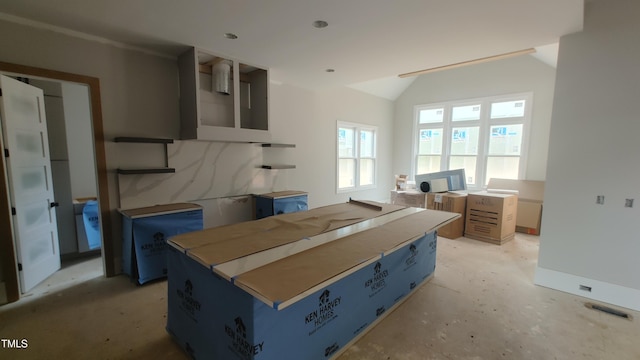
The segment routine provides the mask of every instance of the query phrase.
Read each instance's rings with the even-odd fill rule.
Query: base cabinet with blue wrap
[[[139,284],[143,284],[149,281],[163,278],[167,276],[167,240],[171,237],[176,235],[203,229],[203,212],[200,205],[188,203],[178,203],[125,210],[119,210],[122,215],[123,259],[122,271]]]
[[[434,275],[437,243],[436,229],[461,215],[452,213],[375,203],[379,209],[348,203],[335,205],[176,236],[169,240],[168,259],[168,309],[167,330],[187,354],[196,359],[271,359],[286,360],[335,358]]]
[[[254,195],[255,199],[255,218],[260,219],[269,216],[277,215],[301,211],[308,210],[308,194],[305,192],[288,190],[290,191],[281,191],[264,194]]]

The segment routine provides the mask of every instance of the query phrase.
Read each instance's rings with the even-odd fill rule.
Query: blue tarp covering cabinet
[[[430,277],[435,269],[437,228],[457,218],[459,214],[367,202],[379,208],[363,208],[353,204],[341,204],[244,223],[237,226],[215,228],[174,237],[169,240],[168,315],[167,330],[191,357],[198,359],[279,359],[326,359],[335,357],[397,306]],[[262,242],[257,240],[274,234],[272,241]],[[231,242],[235,243],[233,255],[226,246]]]
[[[95,200],[87,201],[83,208],[83,219],[84,227],[86,235],[88,242],[88,248],[91,250],[99,249],[101,246],[101,240],[99,220],[99,215],[98,202]]]
[[[308,209],[308,195],[306,192],[298,191],[281,191],[265,194],[255,195],[255,218],[259,219],[270,216],[289,213],[306,210]]]
[[[167,239],[176,235],[203,229],[203,216],[202,209],[199,205],[188,203],[179,203],[132,209],[120,210],[123,216],[122,228],[123,232],[123,271],[140,284],[167,276]]]

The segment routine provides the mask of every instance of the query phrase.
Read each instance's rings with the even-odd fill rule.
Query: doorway
[[[107,276],[111,276],[115,274],[112,260],[111,231],[109,211],[108,190],[102,121],[99,82],[97,78],[0,62],[0,72],[10,76],[21,77],[32,79],[36,87],[52,85],[71,87],[72,91],[85,89],[87,103],[85,105],[89,112],[88,125],[89,130],[84,140],[89,140],[88,147],[85,143],[82,155],[95,155],[92,169],[83,171],[89,171],[93,176],[81,176],[81,181],[85,181],[85,185],[90,185],[94,187],[93,195],[87,197],[95,197],[98,203],[99,225],[99,232],[102,236],[102,249],[85,252],[75,236],[71,239],[67,237],[65,246],[61,243],[62,262],[75,266],[83,252],[94,255],[93,266],[101,265],[101,273]],[[15,256],[15,251],[10,224],[9,201],[4,175],[0,181],[0,202],[2,206],[0,210],[0,218],[3,224],[0,233],[0,282],[3,286],[6,299],[1,302],[12,302],[20,299],[20,291],[18,283],[18,269]],[[68,228],[71,223],[67,216],[67,225],[61,227],[61,232],[76,233],[76,229]],[[0,169],[4,174],[6,164],[2,163]],[[71,207],[74,199],[68,198],[68,202]],[[65,164],[61,163],[59,167],[65,168]],[[99,258],[99,262],[95,262],[95,257]],[[62,277],[61,282],[67,281]],[[86,182],[86,178],[93,179]]]
[[[57,227],[61,267],[55,276],[50,276],[44,281],[31,289],[20,289],[24,297],[26,292],[31,295],[47,291],[52,291],[83,280],[104,275],[101,262],[96,261],[101,255],[101,244],[100,231],[96,231],[98,223],[97,208],[97,184],[91,121],[88,85],[65,82],[23,77],[22,82],[43,90],[47,126],[53,189],[55,194]]]

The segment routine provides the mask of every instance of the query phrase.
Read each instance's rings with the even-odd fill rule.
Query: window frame
[[[338,120],[336,123],[336,176],[336,193],[342,193],[365,190],[377,189],[378,168],[377,153],[378,131],[378,127],[373,125]],[[341,128],[349,128],[354,130],[355,142],[354,157],[346,157],[340,156],[340,149],[339,132]],[[354,186],[340,188],[340,159],[354,159],[355,163]],[[373,160],[373,183],[366,185],[360,185],[360,168],[362,159],[369,159]],[[361,157],[361,131],[371,131],[373,134],[373,157]]]
[[[526,172],[530,133],[530,127],[533,102],[533,92],[526,92],[476,98],[455,100],[443,102],[415,105],[413,113],[413,132],[411,174],[416,177],[418,164],[420,139],[420,130],[427,129],[442,128],[443,134],[440,164],[440,171],[450,170],[449,166],[452,154],[452,134],[454,128],[479,126],[478,145],[476,160],[476,184],[467,184],[469,189],[476,190],[485,188],[488,181],[487,177],[487,165],[490,157],[497,157],[498,155],[490,155],[489,148],[491,136],[490,132],[491,126],[522,124],[522,139],[520,155],[499,155],[501,157],[519,157],[518,179],[524,178]],[[525,100],[525,110],[522,117],[512,117],[491,119],[491,104],[519,100]],[[472,105],[481,104],[479,120],[452,121],[453,107]],[[443,108],[443,122],[419,124],[420,111]]]

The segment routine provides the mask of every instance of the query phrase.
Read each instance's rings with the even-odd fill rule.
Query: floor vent
[[[629,320],[633,319],[631,315],[622,311],[618,310],[605,306],[597,304],[591,303],[585,303],[586,307],[591,309],[600,311],[612,315]]]

